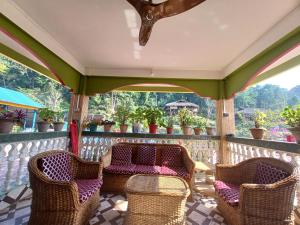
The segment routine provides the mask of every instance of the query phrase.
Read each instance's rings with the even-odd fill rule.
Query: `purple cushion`
[[[43,173],[49,178],[53,180],[60,181],[69,181],[72,179],[71,170],[71,159],[69,154],[65,153],[60,153],[58,154],[42,158],[42,163]]]
[[[239,202],[239,191],[240,193],[239,186],[237,185],[235,185],[223,182],[223,181],[216,180],[214,183],[214,185],[215,189],[219,196],[223,198],[225,202],[232,206],[238,206]]]
[[[79,194],[79,200],[82,204],[84,202],[90,197],[97,191],[99,190],[102,185],[102,180],[100,179],[79,179],[74,181],[76,182],[78,188]]]
[[[111,165],[105,168],[104,171],[108,173],[119,174],[127,175],[131,175],[134,174],[135,165],[131,164],[132,165]]]
[[[143,165],[145,165],[154,166],[156,161],[156,146],[150,145],[140,145],[137,152],[136,164]]]
[[[162,166],[175,167],[183,167],[182,162],[181,148],[178,146],[174,146],[170,145],[168,146],[164,146],[161,151],[161,154]]]
[[[256,173],[254,179],[254,183],[259,184],[271,184],[279,181],[287,177],[288,175],[288,173],[280,169],[268,164],[264,163],[259,163],[257,164]]]
[[[158,166],[154,166],[140,165],[136,165],[134,169],[134,173],[139,174],[160,174],[160,171],[162,169]]]
[[[132,155],[132,147],[129,145],[117,145],[112,147],[112,159],[111,164],[114,165],[129,165],[133,162],[131,161]]]
[[[190,179],[190,174],[188,172],[185,167],[169,167],[163,166],[162,165],[160,174],[163,175],[175,176],[179,176],[183,178]]]

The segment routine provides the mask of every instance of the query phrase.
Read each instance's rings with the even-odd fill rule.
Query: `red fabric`
[[[71,148],[73,153],[78,156],[78,129],[77,122],[74,120],[73,120],[70,125],[70,136]]]

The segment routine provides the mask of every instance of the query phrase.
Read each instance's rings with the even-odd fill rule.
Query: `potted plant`
[[[65,124],[64,119],[64,113],[61,111],[57,111],[59,112],[55,112],[54,119],[53,123],[54,131],[62,131],[64,124]]]
[[[265,124],[266,114],[260,111],[256,111],[254,117],[255,128],[251,128],[250,130],[252,135],[254,139],[259,139],[259,140],[263,139],[264,133],[265,133],[265,129],[261,127]]]
[[[195,135],[200,135],[201,131],[203,131],[206,127],[207,123],[207,119],[201,116],[197,116],[195,117],[194,118],[194,131]]]
[[[189,110],[187,108],[183,108],[178,111],[178,116],[180,124],[181,127],[184,135],[190,135],[192,132],[192,127],[191,127],[193,123],[193,113]]]
[[[0,133],[10,133],[12,130],[14,125],[16,124],[21,126],[23,124],[24,120],[26,117],[25,113],[21,110],[17,110],[13,111],[4,110],[0,112]]]
[[[290,126],[288,129],[292,133],[295,138],[297,143],[300,144],[300,105],[299,105],[294,109],[290,106],[286,107],[281,114],[281,115],[285,120],[286,124]]]
[[[102,125],[102,121],[101,119],[97,119],[93,118],[94,119],[89,119],[88,124],[87,122],[87,126],[91,133],[92,132],[96,132],[98,127],[98,125]]]
[[[145,108],[144,114],[145,114],[146,119],[148,123],[149,129],[149,133],[154,134],[157,132],[158,124],[162,118],[163,114],[162,110],[157,107],[147,107],[149,108]]]
[[[49,130],[50,125],[53,121],[55,116],[55,112],[47,108],[43,108],[39,110],[39,118],[41,120],[37,122],[38,133],[39,132],[47,132],[48,128]]]
[[[130,114],[130,118],[132,122],[132,132],[135,133],[140,133],[141,129],[141,124],[145,118],[144,111],[143,107],[139,107],[135,109],[135,111]]]
[[[113,121],[107,120],[103,120],[105,121],[102,121],[101,125],[104,125],[104,132],[110,132],[113,125],[115,125],[115,122]]]
[[[216,130],[215,127],[215,122],[210,120],[208,120],[206,128],[206,131],[207,135],[215,135]]]
[[[161,126],[165,127],[166,129],[167,134],[173,134],[173,128],[175,121],[175,120],[174,116],[170,116],[166,118],[165,117],[161,124]]]
[[[130,109],[127,104],[121,104],[123,105],[118,105],[116,109],[116,113],[114,115],[115,120],[117,121],[120,126],[120,132],[122,133],[126,133],[128,128],[128,125],[126,123],[130,116]]]

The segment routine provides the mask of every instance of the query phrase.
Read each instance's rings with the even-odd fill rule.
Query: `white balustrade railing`
[[[178,139],[174,134],[171,139],[165,136],[167,135],[153,135],[156,137],[150,137],[148,138],[143,135],[139,136],[138,134],[130,136],[126,134],[126,137],[120,137],[120,135],[113,135],[105,136],[105,133],[99,133],[99,135],[90,135],[86,132],[82,138],[81,147],[81,157],[87,160],[91,160],[96,161],[109,150],[111,146],[117,143],[123,142],[134,143],[158,143],[179,144],[187,148],[193,160],[198,161],[202,161],[212,165],[216,164],[218,162],[219,142],[218,138],[211,138],[207,137],[201,138],[201,135],[197,140],[196,138],[190,139],[185,139],[182,135]]]
[[[30,157],[34,156],[38,153],[43,152],[54,149],[59,150],[65,150],[68,145],[68,139],[65,135],[61,137],[58,137],[45,139],[22,141],[23,140],[11,142],[0,143],[0,197],[6,193],[20,185],[27,184],[29,180],[28,173],[27,165]]]
[[[287,162],[290,162],[299,167],[300,167],[300,154],[292,151],[287,151],[283,149],[280,150],[271,148],[266,146],[262,146],[250,145],[250,143],[247,144],[234,142],[228,142],[229,162],[232,164],[236,164],[247,159],[253,158],[256,157],[270,157],[279,159],[283,160]],[[292,144],[292,145],[294,149],[297,145],[296,144]],[[299,147],[298,151],[299,153],[300,151],[300,147]],[[287,142],[286,146],[290,145]],[[258,142],[260,141],[255,141]]]

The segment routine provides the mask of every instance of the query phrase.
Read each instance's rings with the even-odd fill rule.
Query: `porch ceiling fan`
[[[139,42],[141,46],[145,46],[148,41],[153,27],[156,22],[162,18],[174,16],[189,10],[205,1],[206,0],[167,0],[163,2],[159,3],[155,3],[151,0],[127,0],[137,11],[141,18],[142,24],[140,29],[139,38]]]

